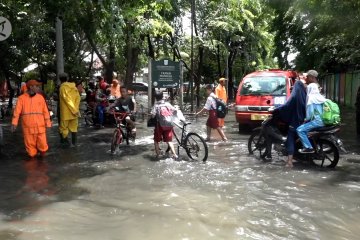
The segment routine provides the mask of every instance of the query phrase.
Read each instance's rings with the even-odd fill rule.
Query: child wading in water
[[[156,91],[155,96],[155,103],[151,113],[154,118],[156,115],[157,123],[154,130],[154,143],[155,147],[156,157],[160,157],[160,149],[159,144],[162,140],[167,143],[170,149],[174,159],[178,158],[174,148],[174,144],[172,142],[173,132],[173,128],[172,124],[173,120],[173,114],[177,111],[170,103],[163,101],[163,92],[159,91]]]
[[[206,123],[207,129],[207,134],[206,141],[210,141],[211,131],[211,129],[216,129],[221,137],[223,141],[227,141],[227,139],[222,129],[219,125],[219,122],[217,117],[216,108],[216,102],[214,98],[216,98],[216,96],[213,92],[213,87],[209,84],[205,87],[208,97],[206,103],[202,110],[195,114],[197,115],[201,114],[204,111],[208,111],[209,115]]]

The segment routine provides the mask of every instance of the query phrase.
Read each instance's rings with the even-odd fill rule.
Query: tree
[[[271,1],[269,0],[267,4],[275,10],[275,17],[273,23],[273,29],[276,33],[275,41],[276,43],[276,49],[275,54],[279,61],[280,66],[285,67],[290,66],[286,58],[289,53],[298,53],[295,63],[296,68],[300,70],[306,70],[311,68],[315,68],[324,72],[343,71],[359,68],[360,52],[358,48],[358,44],[360,40],[359,20],[360,8],[360,2],[356,0],[343,1],[331,0],[310,0],[302,1],[298,0],[286,1]]]

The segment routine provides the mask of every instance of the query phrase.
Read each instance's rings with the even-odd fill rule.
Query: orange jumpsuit
[[[220,84],[216,87],[215,92],[215,93],[217,97],[218,98],[222,99],[226,104],[227,102],[227,94],[225,86],[223,86]],[[219,126],[222,127],[224,126],[224,118],[220,118],[218,119],[219,123]]]
[[[113,96],[117,98],[120,98],[121,96],[120,85],[118,81],[119,80],[114,79],[112,82],[111,86],[110,90],[111,88],[111,96]]]
[[[13,115],[12,124],[17,126],[21,115],[22,129],[23,127],[24,142],[26,150],[29,156],[33,157],[37,154],[38,150],[41,152],[46,152],[48,149],[46,134],[46,127],[51,127],[50,115],[45,101],[43,95],[37,94],[31,98],[28,92],[19,96]]]

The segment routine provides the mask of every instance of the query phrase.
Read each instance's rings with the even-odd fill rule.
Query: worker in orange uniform
[[[61,135],[61,141],[64,146],[76,146],[77,141],[78,121],[78,117],[80,117],[80,113],[79,109],[80,103],[80,95],[75,83],[76,82],[72,80],[68,80],[61,84],[59,93],[60,107],[60,119],[59,131]],[[69,144],[68,137],[69,132],[71,132],[72,142],[73,143]]]
[[[112,81],[111,88],[110,86],[111,94],[109,94],[117,99],[121,97],[120,85],[118,80],[117,79],[113,79]]]
[[[226,79],[224,78],[220,78],[219,81],[220,84],[216,87],[215,92],[216,97],[224,101],[225,105],[227,102],[227,95],[226,88],[225,83],[226,85]],[[218,119],[219,123],[219,127],[223,128],[224,126],[224,118],[220,118]]]
[[[19,121],[20,115],[21,117],[25,147],[27,152],[30,157],[35,157],[39,151],[43,157],[48,149],[46,134],[46,127],[50,128],[51,124],[50,117],[46,102],[42,95],[38,94],[40,82],[34,80],[30,80],[26,83],[28,88],[27,92],[19,96],[13,115],[11,129],[13,133],[16,129]]]

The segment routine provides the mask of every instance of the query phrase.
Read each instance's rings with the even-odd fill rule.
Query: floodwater
[[[45,160],[27,160],[23,148],[21,134],[9,135],[9,124],[4,124],[5,140],[7,144],[0,162],[0,239],[23,239],[29,240],[52,239],[80,240],[99,239],[165,239],[350,239],[359,239],[360,231],[359,225],[360,213],[360,159],[356,145],[357,141],[349,124],[342,134],[346,145],[350,146],[349,154],[342,156],[338,167],[334,170],[319,169],[307,164],[296,164],[293,170],[286,169],[281,161],[282,157],[275,157],[274,163],[265,163],[247,155],[247,139],[250,132],[239,133],[231,112],[228,117],[225,131],[230,141],[226,143],[219,142],[220,137],[215,135],[215,140],[209,143],[209,158],[207,163],[189,162],[184,151],[180,152],[180,162],[165,158],[158,161],[153,157],[152,129],[146,129],[146,123],[139,119],[137,127],[137,140],[129,146],[123,145],[114,155],[110,155],[110,142],[112,129],[108,128],[97,130],[81,126],[79,136],[79,144],[78,148],[64,149],[60,148],[55,126],[48,134],[51,148]],[[204,122],[206,118],[200,118],[193,121],[190,129],[201,134],[205,132]]]

